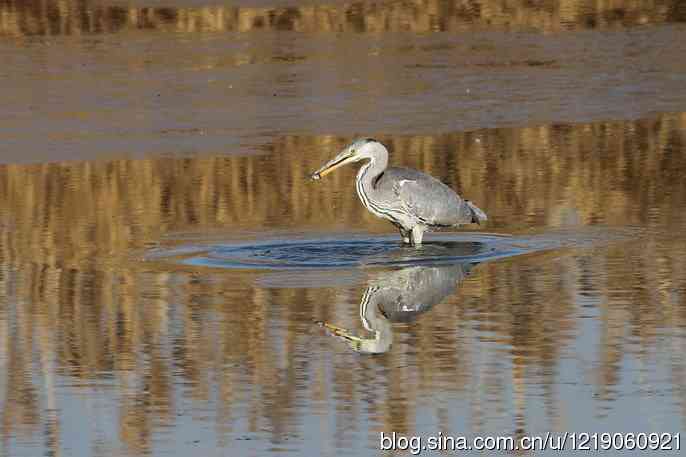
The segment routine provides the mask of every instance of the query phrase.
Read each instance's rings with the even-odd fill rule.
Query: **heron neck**
[[[365,188],[365,190],[369,193],[373,192],[373,184],[375,179],[387,168],[388,160],[387,155],[380,155],[382,156],[372,158],[360,168],[357,175],[357,179]]]
[[[367,288],[361,302],[359,311],[362,322],[365,329],[373,334],[373,338],[366,339],[366,352],[379,353],[387,352],[392,344],[393,336],[390,321],[380,312],[378,299],[384,295],[379,294],[379,287],[372,286]]]

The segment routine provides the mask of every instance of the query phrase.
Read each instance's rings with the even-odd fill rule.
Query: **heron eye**
[[[353,154],[357,151],[355,149],[351,149],[350,153],[351,151],[351,154]]]

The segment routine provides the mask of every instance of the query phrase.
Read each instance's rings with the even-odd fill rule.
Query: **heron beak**
[[[311,174],[311,180],[318,180],[330,173],[336,169],[352,161],[353,157],[353,153],[346,149],[331,160],[325,164],[320,168]]]
[[[356,351],[360,349],[364,340],[362,338],[352,335],[349,331],[345,329],[329,323],[320,321],[317,324],[327,329],[331,334],[344,340]]]

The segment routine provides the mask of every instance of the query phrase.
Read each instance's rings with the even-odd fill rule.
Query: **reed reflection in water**
[[[391,284],[393,275],[432,275],[434,270],[365,270],[350,282],[288,288],[259,281],[259,272],[206,269],[138,261],[139,254],[174,234],[180,239],[261,239],[265,234],[289,237],[304,232],[389,232],[389,226],[364,212],[351,187],[353,169],[330,176],[328,186],[311,193],[305,174],[350,138],[328,136],[287,136],[276,139],[264,155],[145,159],[0,166],[0,437],[4,455],[126,455],[174,453],[273,453],[289,450],[303,454],[374,453],[379,432],[513,434],[576,430],[683,430],[686,407],[683,379],[686,368],[686,220],[685,115],[676,113],[647,120],[489,130],[431,136],[385,136],[395,162],[431,173],[458,190],[465,189],[494,217],[490,230],[516,232],[567,227],[581,232],[596,224],[602,239],[603,225],[639,226],[641,235],[626,243],[607,238],[601,247],[568,249],[483,264],[461,281],[455,265],[454,292],[436,285],[437,305],[410,323],[392,323],[393,345],[377,357],[360,357],[313,323],[316,319],[360,333],[359,300],[371,280]]]
[[[25,2],[14,0],[1,0],[0,5],[0,34],[12,36],[101,34],[133,30],[162,30],[187,33],[210,32],[249,32],[267,30],[310,32],[398,32],[409,31],[417,33],[444,31],[456,32],[489,28],[542,31],[547,33],[568,30],[640,25],[669,22],[682,22],[686,20],[686,11],[680,1],[672,0],[647,0],[635,2],[613,1],[609,2],[577,1],[568,3],[512,1],[506,3],[490,0],[464,2],[431,0],[402,2],[392,1],[374,2],[370,1],[322,2],[304,5],[266,6],[252,6],[248,0],[244,6],[204,5],[173,6],[124,5],[117,1],[100,2],[67,0],[39,2]]]

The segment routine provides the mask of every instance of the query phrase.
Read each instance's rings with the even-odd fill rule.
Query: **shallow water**
[[[686,13],[681,2],[453,2],[299,2],[258,0],[227,5],[191,0],[169,2],[0,2],[0,306],[0,456],[70,455],[378,455],[379,433],[518,436],[568,432],[682,432],[686,423]],[[392,164],[422,169],[441,179],[489,213],[488,225],[430,234],[422,248],[403,247],[391,226],[367,213],[354,195],[354,168],[342,169],[315,184],[306,177],[353,137],[373,135],[390,147]]]

